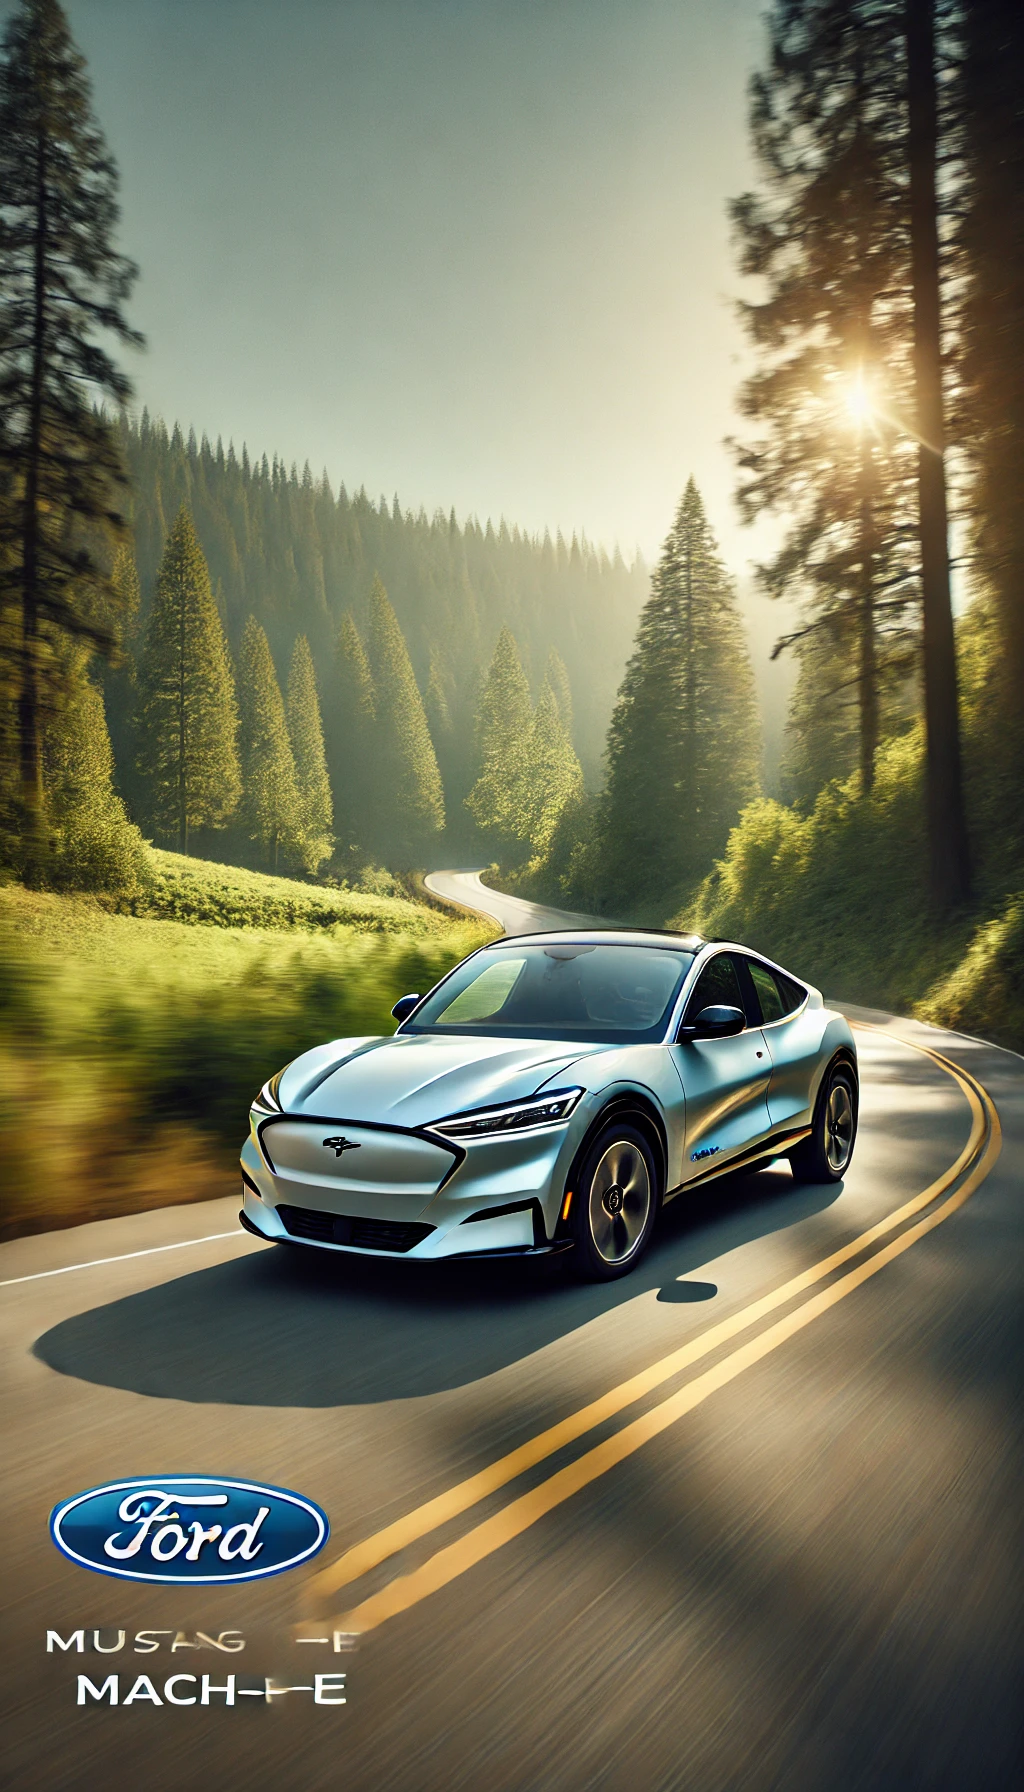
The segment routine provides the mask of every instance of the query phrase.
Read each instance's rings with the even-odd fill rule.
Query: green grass
[[[194,921],[113,912],[98,899],[31,892],[13,884],[0,889],[0,1159],[5,1167],[0,1237],[135,1209],[231,1192],[238,1183],[234,1163],[246,1130],[248,1103],[267,1075],[313,1044],[332,1037],[393,1032],[390,1008],[400,993],[425,989],[489,934],[486,929],[403,899],[330,891],[162,854],[171,903],[194,904]],[[325,918],[298,925],[299,899]],[[216,923],[213,915],[242,914],[237,927]],[[278,928],[265,924],[270,913],[285,917]]]
[[[447,918],[431,907],[405,898],[359,890],[330,888],[151,849],[152,883],[127,904],[130,913],[194,925],[283,930],[329,930],[343,927],[368,932],[423,937],[444,932]]]

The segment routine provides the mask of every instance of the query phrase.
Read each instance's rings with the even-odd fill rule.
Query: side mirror
[[[411,993],[403,996],[397,1001],[392,1010],[392,1015],[400,1024],[410,1015],[420,1002],[421,996],[417,993]]]
[[[744,1030],[746,1023],[744,1013],[738,1008],[727,1005],[710,1005],[701,1010],[694,1022],[680,1027],[679,1040],[693,1040],[705,1038],[721,1038],[735,1036]]]

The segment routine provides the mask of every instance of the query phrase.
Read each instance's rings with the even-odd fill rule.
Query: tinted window
[[[424,1001],[402,1032],[462,1032],[498,1036],[592,1040],[604,1043],[644,1042],[662,1038],[669,1010],[692,960],[692,954],[669,949],[567,942],[533,946],[517,941],[514,946],[489,948],[462,964]]]
[[[785,1008],[778,985],[771,971],[765,966],[754,961],[748,961],[748,967],[760,1003],[762,1019],[765,1024],[779,1020],[784,1016]]]
[[[805,999],[806,991],[790,979],[756,961],[748,960],[747,966],[760,1002],[764,1024],[769,1024],[782,1018],[798,1009]]]
[[[737,968],[731,956],[720,953],[702,970],[687,1004],[685,1020],[691,1024],[705,1007],[713,1005],[724,1005],[737,1008],[744,1013],[745,1009]]]

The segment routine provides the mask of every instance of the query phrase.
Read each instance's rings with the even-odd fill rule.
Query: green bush
[[[289,930],[356,928],[361,932],[420,936],[441,935],[450,924],[445,916],[392,891],[400,888],[388,873],[377,872],[373,888],[355,890],[312,884],[153,849],[150,854],[151,883],[121,906],[129,913],[214,927]]]
[[[930,990],[916,1010],[922,1018],[974,1035],[980,1035],[1017,1050],[1024,1050],[1024,891],[1013,895],[1003,914],[980,927],[955,967]]]

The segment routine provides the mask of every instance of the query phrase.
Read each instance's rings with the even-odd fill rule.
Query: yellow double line
[[[841,1248],[485,1468],[345,1552],[306,1584],[304,1591],[320,1600],[332,1595],[490,1495],[823,1280],[929,1207],[970,1168],[970,1173],[949,1198],[851,1270],[689,1382],[684,1387],[436,1553],[332,1621],[340,1632],[359,1635],[421,1601],[531,1526],[545,1514],[615,1466],[838,1303],[962,1206],[991,1169],[1000,1151],[1001,1133],[994,1102],[974,1078],[931,1048],[903,1039],[898,1042],[927,1056],[960,1086],[972,1110],[970,1137],[953,1165],[926,1189]]]

